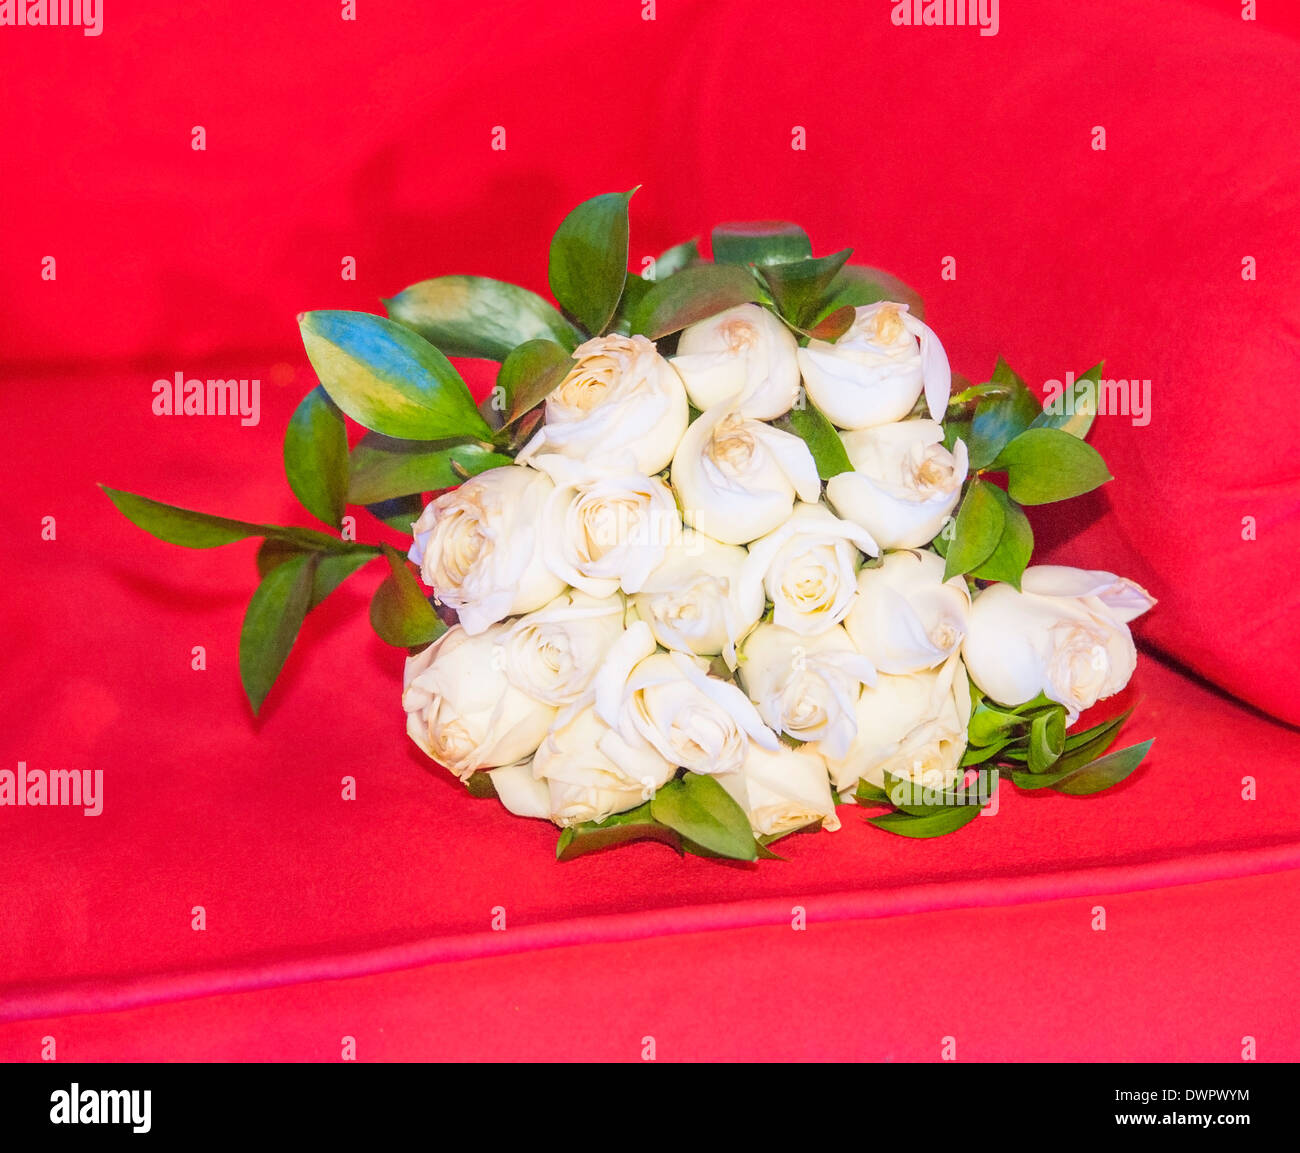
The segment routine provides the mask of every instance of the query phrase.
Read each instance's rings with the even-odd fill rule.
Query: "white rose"
[[[740,769],[750,739],[772,750],[780,742],[763,723],[752,703],[736,685],[708,675],[702,660],[679,653],[656,652],[653,636],[643,620],[633,623],[611,650],[611,655],[595,680],[595,708],[598,715],[630,744],[644,740],[672,764],[706,775]]]
[[[768,750],[751,742],[742,768],[738,771],[719,775],[716,779],[746,812],[753,830],[758,836],[773,836],[791,832],[820,820],[825,831],[840,829],[824,757],[814,748],[791,749],[783,744],[775,750]]]
[[[630,740],[603,722],[589,705],[567,719],[561,718],[544,739],[532,761],[532,776],[547,783],[548,816],[560,826],[603,820],[611,814],[631,809],[651,799],[655,791],[674,776],[676,768],[650,745],[634,736]]]
[[[959,763],[964,753],[971,705],[968,679],[959,656],[953,655],[942,667],[899,676],[880,674],[874,687],[863,689],[857,708],[857,735],[844,758],[827,757],[833,783],[840,792],[852,791],[861,777],[882,788],[886,770],[894,777],[909,779],[928,788],[947,789],[964,775]]]
[[[508,465],[481,473],[430,502],[412,527],[414,540],[408,557],[419,566],[424,583],[433,588],[440,601],[456,610],[466,631],[475,635],[506,616],[539,608],[564,590],[564,582],[551,573],[543,563],[537,530],[542,510],[554,487],[548,477],[528,468]]]
[[[910,420],[842,435],[841,439],[855,471],[840,473],[827,482],[827,500],[839,514],[862,526],[886,549],[917,548],[936,538],[958,501],[969,468],[966,444],[958,439],[951,454],[943,445],[944,433],[940,425],[929,420]]]
[[[735,646],[761,618],[766,603],[760,586],[748,585],[746,597],[741,595],[740,571],[748,553],[741,547],[723,544],[701,533],[688,529],[680,542],[669,545],[664,561],[653,571],[633,599],[637,611],[650,628],[656,640],[665,647],[706,656],[723,655],[731,667],[735,665]]]
[[[797,341],[785,325],[771,312],[757,304],[742,304],[686,328],[682,333],[672,363],[684,381],[691,402],[702,411],[724,402],[733,402],[744,417],[771,421],[789,411],[797,398],[800,378]]]
[[[857,308],[853,324],[835,343],[812,339],[797,355],[808,395],[833,424],[843,429],[861,429],[898,421],[907,416],[924,389],[929,413],[936,422],[944,418],[951,390],[951,373],[947,356],[937,336],[922,321],[910,315],[906,304],[882,302]]]
[[[534,777],[532,767],[532,757],[518,763],[488,771],[498,798],[506,809],[514,815],[544,819],[551,819],[549,788],[547,782]]]
[[[577,590],[569,590],[542,608],[517,619],[503,637],[504,672],[511,683],[535,699],[557,707],[571,704],[585,693],[611,645],[623,632],[626,605],[620,594],[597,599]]]
[[[958,575],[944,582],[945,561],[932,552],[900,551],[887,554],[879,566],[862,568],[858,576],[858,596],[845,621],[845,627],[856,646],[881,673],[904,674],[938,666],[960,647],[966,633],[971,600],[966,580]]]
[[[761,584],[774,607],[774,623],[805,636],[821,632],[841,622],[849,611],[855,596],[860,550],[875,556],[879,551],[872,537],[857,524],[837,518],[823,504],[797,504],[788,520],[773,532],[752,544],[741,574],[742,589],[746,596],[751,585]]]
[[[478,769],[507,765],[532,755],[547,732],[557,710],[515,688],[504,673],[503,642],[508,626],[497,624],[477,636],[457,625],[405,663],[403,705],[407,715],[407,734],[426,754],[463,779]]]
[[[642,473],[650,476],[666,468],[689,421],[685,386],[671,365],[659,355],[653,342],[642,336],[610,335],[587,341],[574,352],[575,366],[546,399],[544,423],[516,459],[549,473],[558,482],[615,474]]]
[[[1007,583],[992,584],[976,596],[962,652],[974,681],[991,699],[1007,706],[1020,705],[1042,694],[1066,707],[1070,724],[1087,707],[1122,690],[1136,668],[1136,650],[1127,624],[1155,604],[1153,597],[1135,583],[1109,573],[1056,566],[1033,566],[1024,571],[1019,594]]]
[[[672,491],[657,477],[630,475],[555,487],[540,516],[543,555],[547,567],[557,578],[595,597],[606,597],[621,589],[629,594],[638,591],[650,573],[663,561],[668,544],[681,538],[682,526]]]
[[[788,517],[797,497],[811,502],[820,498],[821,484],[811,452],[803,439],[756,420],[748,420],[723,403],[701,414],[688,428],[672,461],[671,478],[687,523],[728,544],[745,544],[773,530]]]
[[[844,757],[857,732],[856,706],[864,684],[875,684],[876,674],[871,662],[856,650],[847,632],[839,625],[808,638],[774,624],[763,624],[750,635],[743,647],[738,679],[768,726],[803,742],[818,741],[829,756]]]

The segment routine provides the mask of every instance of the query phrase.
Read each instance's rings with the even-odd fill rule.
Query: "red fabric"
[[[298,984],[125,1011],[0,1024],[0,1061],[36,1061],[52,1036],[59,1060],[340,1060],[345,1037],[353,1038],[359,1060],[640,1060],[650,1037],[657,1061],[770,1059],[934,1061],[952,1037],[957,1061],[1108,1060],[1241,1061],[1244,1037],[1254,1037],[1260,1062],[1296,1058],[1300,1019],[1294,988],[1300,973],[1294,941],[1274,929],[1300,919],[1300,872],[1291,872],[1144,892],[1099,894],[1039,904],[833,923],[810,920],[802,933],[782,924],[454,962],[354,979]],[[1105,910],[1106,930],[1095,930],[1098,904]]]
[[[545,240],[564,211],[587,194],[635,185],[632,263],[723,218],[785,216],[805,223],[819,252],[856,242],[860,261],[887,265],[921,290],[956,367],[978,377],[1001,350],[1034,385],[1108,356],[1108,376],[1153,378],[1152,425],[1101,418],[1096,436],[1119,478],[1084,516],[1087,532],[1067,545],[1039,518],[1044,545],[1149,583],[1163,602],[1141,626],[1154,642],[1263,707],[1298,720],[1285,643],[1296,596],[1276,566],[1296,531],[1293,417],[1279,398],[1295,364],[1295,42],[1267,22],[1242,24],[1233,5],[1048,2],[1005,8],[997,38],[962,29],[893,29],[886,6],[834,2],[754,16],[751,5],[661,4],[652,23],[631,3],[600,11],[576,1],[430,14],[426,4],[360,5],[360,19],[213,2],[201,11],[108,5],[102,38],[59,28],[0,33],[0,146],[11,174],[0,224],[8,550],[1,767],[104,770],[104,815],[0,807],[0,1017],[0,1056],[29,1056],[32,1033],[56,1014],[124,1010],[50,1025],[86,1056],[332,1056],[339,1031],[366,1036],[363,1056],[620,1055],[623,1032],[668,1030],[670,1055],[933,1055],[935,1028],[978,1036],[967,1056],[1230,1056],[1243,1034],[1273,1029],[1272,1056],[1300,1056],[1285,980],[1297,951],[1294,870],[1300,863],[1299,736],[1151,658],[1134,686],[1144,699],[1125,739],[1158,738],[1148,762],[1129,783],[1099,799],[1004,795],[1000,813],[939,842],[904,842],[865,827],[851,808],[842,832],[787,841],[789,862],[746,867],[677,859],[657,844],[555,866],[552,832],[468,797],[405,741],[398,702],[400,657],[369,635],[364,600],[380,574],[367,570],[315,613],[260,722],[249,721],[235,669],[238,623],[253,582],[252,544],[191,553],[148,539],[115,514],[93,481],[250,519],[299,521],[277,462],[285,420],[311,383],[292,319],[303,307],[363,308],[428,274],[477,271],[545,288]],[[836,968],[905,1002],[923,974],[1023,970],[1027,939],[1078,981],[984,996],[994,979],[963,988],[955,1018],[923,1006],[851,1017],[816,1006]],[[262,422],[152,416],[150,385],[175,373],[261,378]],[[720,1028],[699,1005],[739,1005],[720,993],[780,983],[823,1030]],[[1081,930],[1094,897],[1138,891],[1122,935]],[[785,938],[795,903],[816,929]],[[1258,516],[1259,541],[1240,541],[1240,515]],[[456,1005],[491,1006],[476,1032]],[[1240,281],[1243,254],[1259,257],[1260,280]],[[1088,148],[1092,125],[1108,126],[1108,152]],[[190,150],[191,126],[206,126],[208,151]],[[342,776],[357,777],[357,801],[340,800]],[[1236,949],[1271,976],[1252,983]],[[808,151],[789,148],[794,125],[807,128]],[[490,150],[493,126],[507,127],[507,151]],[[945,255],[957,256],[957,281],[939,279]],[[40,540],[41,517],[56,517],[57,540]],[[209,668],[191,671],[191,646],[202,644]],[[192,906],[207,909],[207,931],[190,929]]]
[[[1151,424],[1106,415],[1094,435],[1118,479],[1103,495],[1038,521],[1048,542],[1078,534],[1057,560],[1121,571],[1152,587],[1163,609],[1140,626],[1155,644],[1259,707],[1300,724],[1300,666],[1292,652],[1300,589],[1283,567],[1300,549],[1300,473],[1289,462],[1299,422],[1287,387],[1300,365],[1300,256],[1292,225],[1300,211],[1300,16],[1271,4],[1245,22],[1238,3],[1048,2],[1004,7],[996,37],[965,28],[893,28],[889,2],[780,6],[757,21],[742,3],[661,5],[649,22],[635,2],[608,6],[512,3],[435,18],[415,0],[360,12],[358,19],[219,0],[198,13],[112,5],[100,38],[65,29],[13,29],[0,46],[11,83],[0,126],[13,172],[0,238],[8,255],[0,362],[31,366],[129,359],[153,379],[235,349],[301,364],[293,317],[305,307],[377,308],[377,299],[431,274],[470,270],[545,288],[545,238],[569,206],[595,192],[644,184],[634,202],[634,262],[725,217],[790,216],[809,227],[819,252],[856,244],[860,260],[887,265],[921,290],[957,367],[981,377],[1000,351],[1037,387],[1107,357],[1108,377],[1151,381]],[[56,257],[58,280],[40,281],[41,259]],[[1242,257],[1257,259],[1258,281],[1241,280]],[[1107,151],[1091,150],[1093,126],[1107,129]],[[339,278],[345,256],[357,259],[356,281]],[[207,131],[206,151],[190,147],[195,125]],[[956,258],[957,280],[940,278],[946,256]],[[806,130],[807,150],[791,149],[794,127]],[[1256,540],[1242,540],[1243,517],[1254,517]],[[505,151],[490,147],[495,127],[506,129]]]
[[[786,922],[796,902],[819,922],[1039,900],[1232,877],[1300,866],[1300,795],[1291,785],[1300,756],[1300,737],[1149,659],[1141,665],[1132,693],[1143,698],[1125,736],[1157,738],[1146,766],[1112,794],[1090,800],[1006,793],[999,812],[946,839],[907,843],[869,829],[851,808],[841,832],[786,841],[788,862],[726,867],[646,844],[560,866],[552,861],[555,831],[470,797],[405,739],[397,697],[401,656],[372,636],[363,609],[379,570],[357,576],[315,614],[259,722],[249,721],[235,671],[239,619],[253,580],[251,542],[210,551],[177,550],[134,531],[92,485],[104,475],[129,488],[151,488],[164,476],[177,503],[235,509],[255,519],[292,519],[292,499],[269,464],[306,376],[267,392],[260,426],[151,416],[136,377],[103,375],[89,393],[81,376],[41,380],[41,404],[20,407],[10,419],[16,462],[14,561],[6,626],[13,650],[6,746],[32,769],[104,769],[104,813],[94,818],[64,809],[1,809],[0,870],[22,883],[3,889],[0,924],[6,948],[4,1015],[45,1016],[538,948]],[[78,411],[55,454],[40,433],[50,412]],[[86,640],[57,650],[48,644],[52,617],[70,619]],[[43,542],[30,527],[53,511],[59,539]],[[207,646],[207,671],[190,669],[192,645]],[[1240,799],[1246,774],[1258,777],[1258,800]],[[357,800],[341,800],[342,776],[357,778]],[[206,909],[207,930],[191,929],[193,906]],[[507,931],[489,928],[496,907],[506,909]],[[558,954],[537,953],[546,974]]]

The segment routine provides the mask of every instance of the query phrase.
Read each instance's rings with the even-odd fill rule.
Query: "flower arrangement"
[[[848,263],[852,249],[814,258],[807,234],[791,224],[725,225],[712,231],[712,262],[691,241],[666,251],[640,277],[628,274],[630,192],[595,196],[565,217],[550,246],[549,282],[559,308],[523,288],[482,277],[445,276],[417,283],[385,303],[389,315],[316,311],[299,317],[306,352],[321,382],[293,413],[283,446],[287,481],[305,509],[333,531],[239,522],[105,489],[126,517],[162,540],[200,549],[258,536],[260,576],[240,636],[240,674],[254,712],[263,704],[307,613],[359,567],[380,558],[389,568],[369,607],[376,633],[407,652],[402,699],[410,739],[481,797],[496,797],[511,813],[556,823],[560,859],[647,837],[702,855],[754,861],[791,832],[840,828],[837,805],[858,804],[877,828],[913,838],[952,833],[980,814],[1000,782],[1076,795],[1096,793],[1127,777],[1151,743],[1108,752],[1127,713],[1079,731],[1079,714],[1127,685],[1137,661],[1128,623],[1154,603],[1140,586],[1108,573],[1030,564],[1034,536],[1022,507],[1070,499],[1111,479],[1087,441],[1101,365],[1078,378],[1067,403],[1044,406],[1002,360],[980,385],[957,379],[915,293],[885,272]],[[341,533],[349,503],[412,535],[409,555]],[[448,356],[499,361],[496,388],[478,405]],[[367,430],[350,448],[346,417]]]

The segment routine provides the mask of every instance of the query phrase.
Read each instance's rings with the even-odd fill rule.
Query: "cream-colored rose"
[[[540,519],[543,558],[549,571],[562,581],[596,597],[610,596],[619,589],[629,594],[639,590],[650,573],[662,562],[669,544],[681,538],[682,526],[672,491],[657,477],[632,475],[610,477],[578,484],[557,486],[543,509]]]
[[[863,690],[857,706],[857,735],[843,758],[827,757],[833,783],[841,793],[852,792],[860,778],[883,788],[885,772],[929,788],[946,789],[963,777],[960,762],[964,752],[971,705],[968,679],[959,656],[953,655],[941,667],[900,676],[880,674],[874,686]]]
[[[772,751],[751,742],[742,768],[738,771],[719,775],[716,779],[745,811],[755,834],[761,836],[781,835],[820,821],[824,830],[833,831],[840,829],[824,757],[810,745],[793,750],[784,744]]]
[[[558,707],[574,703],[590,688],[591,680],[614,642],[623,632],[626,604],[620,594],[598,599],[573,588],[540,609],[516,619],[503,639],[504,670],[510,682],[533,698]]]
[[[797,355],[809,398],[836,426],[845,429],[862,429],[899,421],[909,414],[924,389],[928,410],[935,422],[944,419],[951,389],[951,372],[946,354],[934,331],[909,313],[905,304],[883,302],[857,308],[853,324],[835,343],[812,339]]]
[[[871,662],[857,651],[847,632],[840,625],[807,637],[774,624],[763,624],[753,631],[743,645],[738,679],[768,726],[803,742],[818,741],[829,756],[844,757],[857,732],[856,708],[863,684],[873,684],[877,677]]]
[[[838,513],[865,528],[883,549],[919,548],[937,537],[958,501],[969,468],[966,444],[958,439],[951,454],[943,445],[944,433],[940,425],[929,420],[912,420],[843,434],[841,438],[854,470],[838,474],[827,482],[827,501]]]
[[[557,483],[632,473],[652,475],[666,468],[688,423],[688,404],[684,385],[671,364],[659,355],[653,342],[642,336],[609,335],[589,340],[574,352],[575,365],[546,399],[544,423],[517,457],[518,463],[529,464],[550,474]]]
[[[797,504],[788,520],[773,532],[752,544],[741,574],[744,596],[755,583],[761,585],[773,605],[774,623],[805,636],[823,632],[844,620],[856,595],[857,572],[861,559],[859,551],[875,555],[879,551],[871,536],[858,525],[836,517],[824,504]]]
[[[695,530],[687,530],[681,541],[669,545],[664,561],[653,571],[633,599],[637,611],[650,628],[656,640],[666,648],[707,656],[722,655],[733,668],[737,644],[761,618],[766,603],[760,586],[748,585],[746,597],[741,595],[740,571],[748,553],[741,547],[723,544]]]
[[[543,506],[555,487],[547,477],[531,469],[510,465],[481,473],[430,502],[412,527],[414,540],[408,557],[420,567],[421,577],[443,603],[457,610],[462,627],[474,635],[509,615],[538,609],[564,590],[564,582],[547,569],[541,555],[538,528]]]
[[[1136,668],[1136,650],[1127,624],[1156,603],[1143,587],[1110,573],[1057,566],[1032,566],[1024,571],[1020,593],[1005,583],[992,584],[976,596],[962,653],[976,685],[996,702],[1008,706],[1020,705],[1042,694],[1066,707],[1070,724],[1085,708],[1122,690]]]
[[[708,774],[732,771],[742,767],[749,739],[774,750],[779,740],[763,723],[752,703],[736,685],[707,674],[705,661],[679,652],[657,652],[653,636],[643,620],[633,623],[616,644],[595,682],[595,707],[597,715],[629,742],[646,741],[673,765]]]
[[[507,765],[531,756],[545,735],[557,711],[552,706],[528,696],[511,683],[504,670],[504,640],[509,626],[498,624],[475,636],[459,625],[405,662],[403,706],[407,714],[407,734],[426,754],[463,779],[476,770]]]
[[[633,735],[629,739],[603,722],[589,705],[566,719],[562,716],[543,741],[532,761],[532,776],[547,783],[549,817],[561,827],[588,821],[599,821],[612,814],[633,808],[652,798],[656,790],[673,777],[676,767],[646,742]]]
[[[727,544],[744,544],[774,530],[789,516],[796,498],[813,502],[820,498],[821,484],[808,444],[796,436],[756,420],[748,420],[724,404],[702,413],[688,428],[673,459],[671,477],[686,523]]]
[[[899,675],[939,666],[963,644],[971,601],[966,581],[960,575],[944,582],[945,561],[932,552],[899,551],[886,554],[881,565],[863,567],[858,576],[858,596],[845,621],[845,628],[857,647],[880,672]]]
[[[546,781],[534,777],[531,757],[521,762],[487,771],[499,799],[505,808],[514,815],[549,820],[551,815],[549,787]]]
[[[797,342],[789,330],[772,312],[756,304],[742,304],[686,328],[682,333],[672,363],[684,381],[689,400],[700,410],[707,410],[729,401],[744,417],[769,421],[789,411],[797,398],[800,379]]]

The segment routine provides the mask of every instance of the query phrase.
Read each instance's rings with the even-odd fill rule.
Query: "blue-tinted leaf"
[[[463,380],[444,355],[411,329],[385,318],[359,312],[319,311],[302,314],[299,322],[307,354],[326,392],[338,407],[364,427],[394,437],[421,440],[461,437],[491,438],[492,431],[476,407]]]

